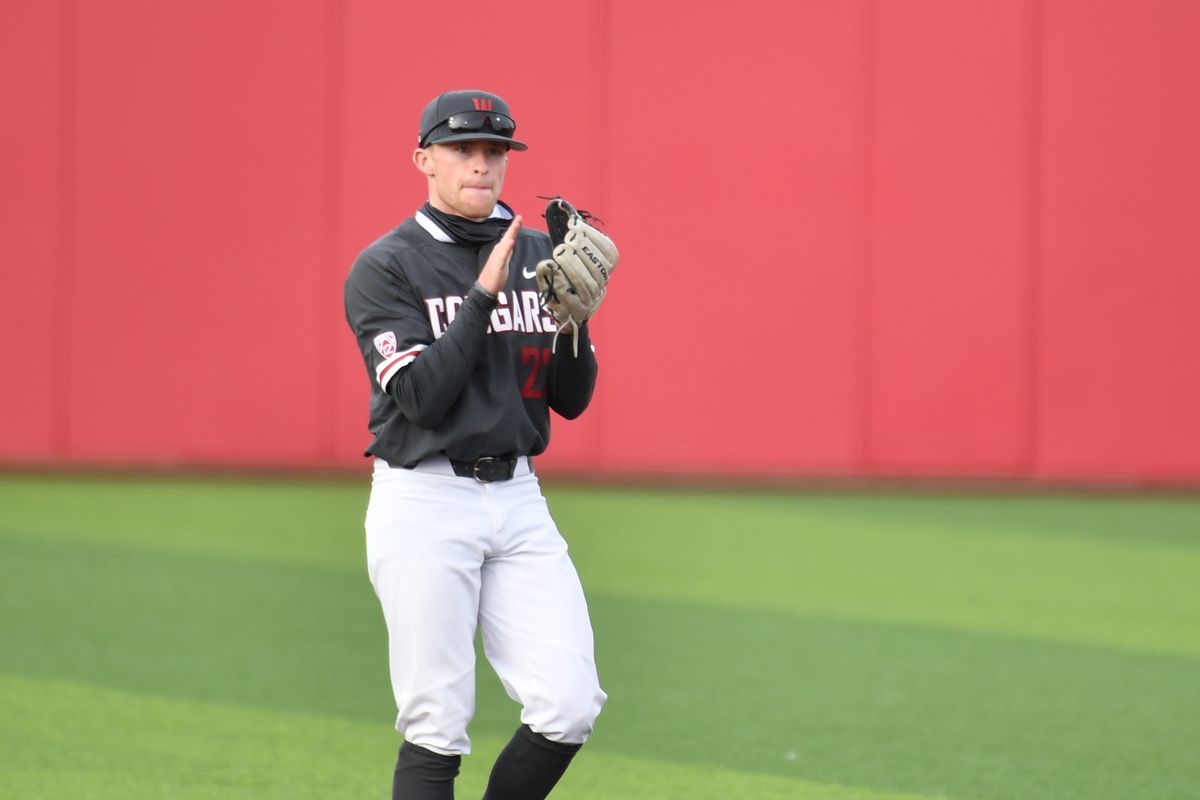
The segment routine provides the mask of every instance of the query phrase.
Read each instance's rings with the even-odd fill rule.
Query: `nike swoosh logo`
[[[536,268],[526,267],[522,269],[522,276],[527,279],[531,279],[536,277]]]

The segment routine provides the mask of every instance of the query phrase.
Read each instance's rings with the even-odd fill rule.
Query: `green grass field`
[[[596,489],[549,484],[546,495],[573,551],[592,606],[602,680],[611,697],[595,733],[553,796],[565,800],[817,800],[1105,800],[1200,798],[1200,499],[1193,497],[986,497]],[[343,481],[26,478],[0,475],[0,796],[7,798],[386,798],[396,749],[383,622],[365,572],[361,526],[368,484]],[[516,709],[482,661],[473,755],[465,759],[457,797],[479,797],[491,759],[517,725]]]

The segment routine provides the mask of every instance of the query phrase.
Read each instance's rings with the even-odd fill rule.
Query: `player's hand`
[[[517,214],[503,236],[493,249],[478,278],[480,285],[488,292],[498,295],[505,289],[508,283],[509,264],[515,245],[516,237],[522,226],[522,217]]]

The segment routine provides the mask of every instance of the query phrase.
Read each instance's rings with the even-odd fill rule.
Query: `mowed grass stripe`
[[[942,518],[929,498],[899,498],[745,495],[581,495],[556,496],[560,526],[569,531],[588,585],[599,591],[867,621],[891,621],[1142,651],[1200,656],[1200,547],[1186,545],[1200,541],[1200,503],[1130,499],[1126,505],[1103,499],[1094,513],[1082,513],[1089,500],[978,498],[973,505],[952,497]],[[1031,512],[1045,508],[1049,520],[1032,527]],[[1070,519],[1071,527],[1057,528],[1057,519]],[[1095,525],[1091,533],[1076,528],[1085,522]]]
[[[0,474],[0,535],[126,544],[166,552],[194,553],[273,563],[309,565],[365,572],[363,528],[370,478],[323,482],[256,479],[94,478],[71,476],[36,478]]]
[[[599,664],[613,699],[605,714],[596,742],[634,753],[656,750],[680,761],[725,765],[826,782],[908,792],[979,798],[1068,798],[1193,797],[1200,787],[1200,767],[1191,753],[1200,737],[1200,663],[1189,657],[1142,654],[905,625],[800,618],[793,615],[605,598],[594,605],[598,634],[609,641]]]
[[[95,800],[168,797],[183,800],[267,800],[273,798],[337,800],[387,796],[395,743],[375,725],[314,714],[272,711],[128,693],[70,682],[29,679],[0,675],[0,688],[9,724],[0,729],[0,773],[11,796],[34,800],[85,797]],[[589,749],[562,781],[554,796],[610,800],[659,800],[684,797],[703,800],[940,800],[932,796],[877,792],[859,787],[816,784],[794,779],[630,757]],[[500,737],[476,737],[474,754],[465,759],[457,787],[460,798],[481,796],[490,764],[505,742]]]
[[[4,702],[6,722],[0,729],[0,771],[4,775],[6,796],[25,799],[79,797],[102,800],[174,799],[343,798],[382,797],[395,754],[393,743],[370,725],[336,717],[250,708],[120,691],[83,683],[0,675],[0,696]]]
[[[1200,500],[1184,497],[1139,498],[858,496],[591,490],[551,485],[546,490],[590,591],[853,619],[895,621],[1164,653],[1200,655]],[[136,543],[160,549],[363,571],[362,523],[367,487],[351,482],[108,481],[24,479],[0,477],[0,533]]]
[[[0,628],[7,646],[0,650],[0,671],[82,681],[134,691],[363,718],[385,717],[392,700],[386,672],[386,636],[382,616],[368,581],[361,574],[315,567],[139,549],[127,544],[106,546],[94,541],[11,539],[0,536],[0,608],[6,610]]]

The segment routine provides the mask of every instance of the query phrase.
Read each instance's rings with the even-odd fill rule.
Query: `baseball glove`
[[[553,247],[552,257],[536,264],[536,277],[543,307],[549,311],[556,321],[559,332],[572,332],[574,353],[578,355],[578,328],[595,314],[606,293],[606,288],[618,260],[618,251],[610,238],[591,224],[595,216],[577,210],[566,200],[557,197],[549,200],[545,215]]]

